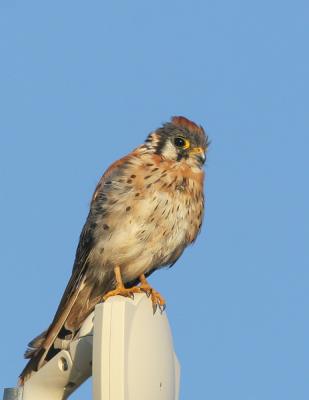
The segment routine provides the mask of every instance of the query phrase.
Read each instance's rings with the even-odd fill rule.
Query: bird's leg
[[[139,276],[140,284],[141,282],[140,286],[141,290],[146,293],[147,297],[151,296],[152,288],[148,282],[144,274],[143,274]]]
[[[120,267],[116,266],[114,269],[115,276],[116,282],[116,287],[115,289],[110,291],[103,296],[103,300],[105,301],[110,297],[118,295],[120,295],[134,299],[134,293],[140,293],[140,288],[136,286],[129,288],[125,288],[125,287],[122,280]]]
[[[160,295],[161,294],[151,287],[146,278],[144,274],[141,274],[139,278],[141,284],[140,286],[140,290],[146,293],[149,298],[150,295],[153,307],[153,313],[155,313],[157,309],[158,306],[162,314],[166,307],[166,304],[164,298]]]

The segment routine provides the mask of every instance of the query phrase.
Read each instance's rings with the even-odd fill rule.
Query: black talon
[[[162,313],[163,315],[163,311],[164,312],[166,308],[166,304],[164,304],[160,306],[161,315]]]
[[[141,288],[141,290],[145,293],[148,298],[149,298],[151,294],[151,290],[146,290],[148,289]]]

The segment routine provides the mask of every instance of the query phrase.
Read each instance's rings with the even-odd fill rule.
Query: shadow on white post
[[[178,400],[179,395],[180,367],[174,351],[171,333],[166,314],[158,311],[153,315],[151,301],[143,294],[136,294],[134,300],[119,296],[113,297],[102,303],[97,305],[94,312],[86,319],[76,339],[67,345],[63,340],[64,350],[61,351],[28,380],[23,387],[5,389],[3,400],[66,400],[92,373],[93,379],[93,400]]]

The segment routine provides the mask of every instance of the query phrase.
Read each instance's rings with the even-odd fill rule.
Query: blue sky
[[[0,6],[0,108],[0,190],[1,295],[2,312],[0,386],[13,386],[24,363],[22,356],[27,342],[49,324],[70,274],[76,246],[95,184],[108,165],[141,143],[149,132],[174,115],[184,115],[204,125],[212,141],[206,168],[206,216],[202,232],[196,244],[187,251],[173,269],[155,274],[151,283],[166,296],[176,350],[182,366],[181,399],[242,400],[307,400],[309,395],[308,373],[309,369],[309,273],[308,106],[309,81],[308,30],[308,1],[159,0],[155,2],[136,1],[86,2],[75,0],[49,2],[2,0]],[[89,382],[71,398],[76,400],[90,398],[91,386]]]

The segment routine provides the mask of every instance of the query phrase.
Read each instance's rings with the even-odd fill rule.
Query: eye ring
[[[190,143],[189,140],[188,140],[181,136],[179,136],[175,138],[174,141],[175,146],[179,148],[186,149],[190,147]]]

